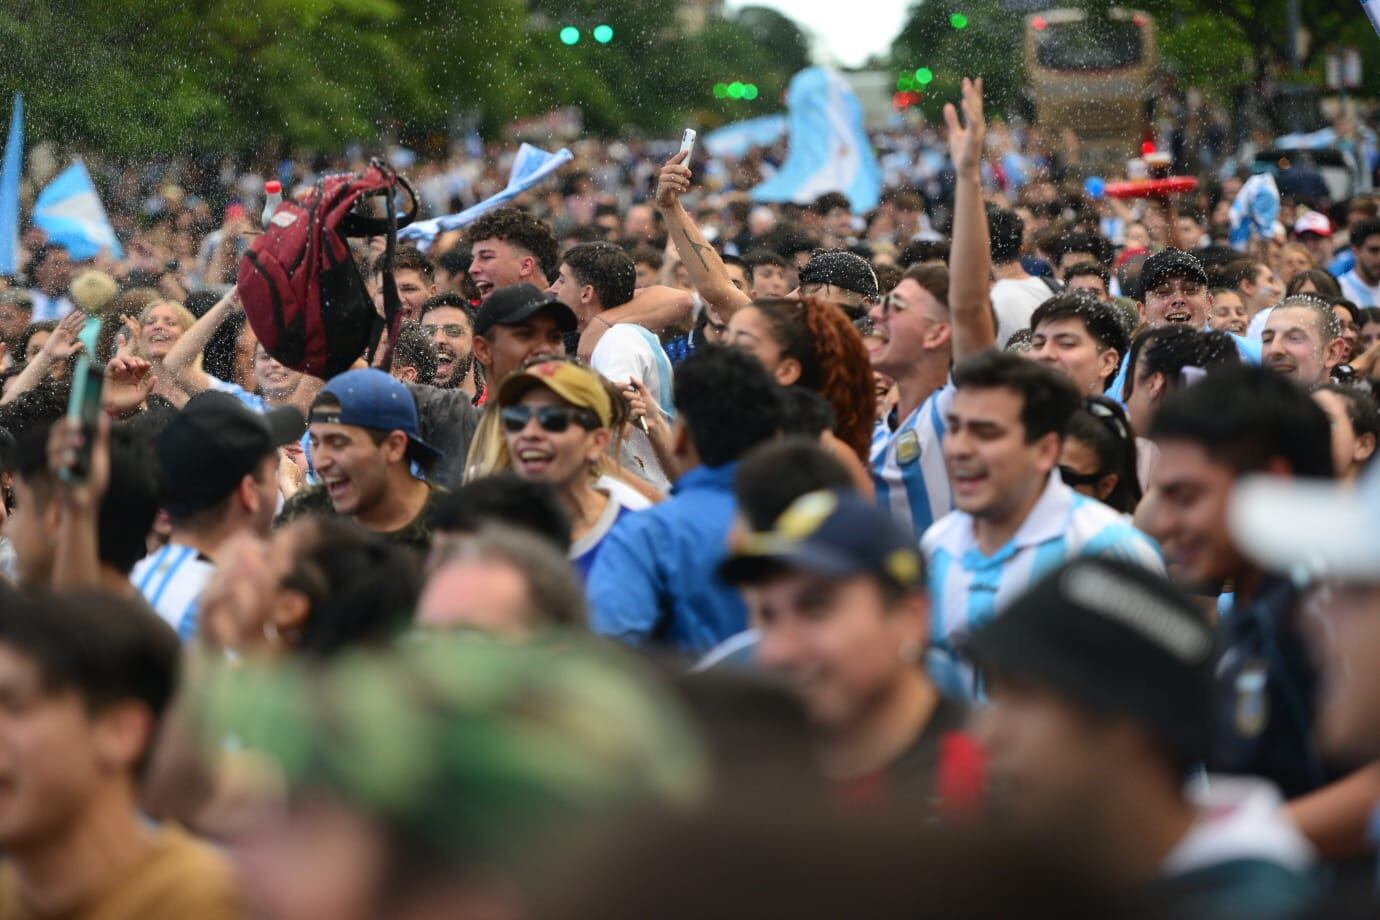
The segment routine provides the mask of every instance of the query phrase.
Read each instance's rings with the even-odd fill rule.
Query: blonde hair
[[[168,307],[173,313],[177,323],[183,334],[187,333],[197,321],[195,316],[181,303],[166,299],[158,299],[147,304],[138,315],[138,320],[141,327],[146,324],[151,313],[154,309],[161,306]],[[144,350],[142,334],[135,341],[135,355],[146,360],[152,360]],[[201,369],[202,356],[198,353],[193,362],[193,368]]]

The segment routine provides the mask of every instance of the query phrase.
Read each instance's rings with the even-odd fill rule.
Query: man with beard
[[[459,294],[445,293],[429,298],[421,307],[421,325],[431,336],[436,346],[438,360],[437,371],[432,384],[438,388],[460,390],[470,395],[475,405],[483,405],[484,385],[478,366],[473,359],[474,318],[471,308]]]

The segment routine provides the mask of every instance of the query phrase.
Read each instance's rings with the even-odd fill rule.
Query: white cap
[[[1380,520],[1380,464],[1371,464],[1353,488],[1333,481],[1289,479],[1257,474],[1244,479],[1234,490],[1229,509],[1229,522],[1234,539],[1244,554],[1264,568],[1303,581],[1324,578],[1363,583],[1380,583],[1380,541],[1374,539],[1376,522]]]
[[[1294,235],[1300,235],[1304,233],[1313,233],[1325,237],[1331,237],[1333,232],[1330,220],[1324,214],[1310,210],[1301,214],[1297,219],[1294,226]]]

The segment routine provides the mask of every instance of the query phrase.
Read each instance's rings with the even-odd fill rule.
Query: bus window
[[[1049,26],[1037,35],[1036,58],[1040,67],[1056,71],[1102,71],[1124,69],[1139,64],[1143,56],[1141,28],[1129,21],[1109,20],[1101,23],[1078,21]]]

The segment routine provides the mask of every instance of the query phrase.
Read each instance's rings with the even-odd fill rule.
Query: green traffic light
[[[592,31],[592,36],[596,42],[605,44],[610,42],[614,36],[614,31],[612,27],[606,24],[601,24],[594,27]]]
[[[755,84],[749,83],[744,85],[743,95],[743,99],[750,101],[756,99],[758,96],[758,89]]]
[[[729,92],[728,84],[720,82],[714,85],[713,90],[713,94],[716,99],[724,99],[728,98]]]
[[[559,36],[562,43],[568,46],[574,46],[580,39],[580,30],[573,26],[565,26],[560,31]]]
[[[898,79],[896,85],[897,92],[906,92],[912,90],[914,87],[913,77],[908,73],[903,73]]]
[[[964,13],[957,12],[950,15],[950,25],[956,30],[963,30],[969,25],[969,19]]]
[[[735,81],[728,85],[728,94],[729,98],[737,100],[743,98],[745,90],[744,86],[740,81]]]
[[[915,72],[915,82],[922,86],[928,85],[935,78],[933,73],[928,67],[922,67]]]

